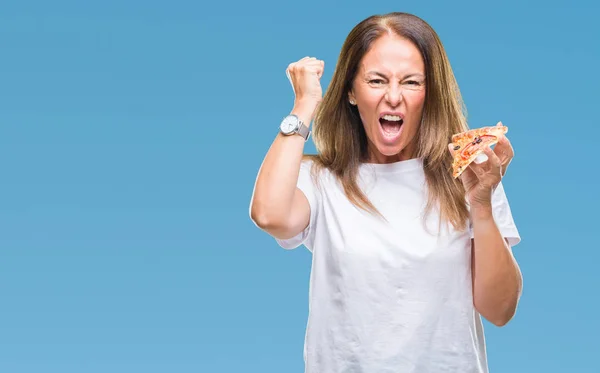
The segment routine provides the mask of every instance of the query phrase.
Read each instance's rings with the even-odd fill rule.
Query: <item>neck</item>
[[[373,146],[369,146],[369,152],[368,163],[386,164],[399,162],[404,161],[415,158],[415,153],[412,149],[412,146],[408,146],[401,150],[398,154],[392,155],[385,155],[381,153],[375,148]]]

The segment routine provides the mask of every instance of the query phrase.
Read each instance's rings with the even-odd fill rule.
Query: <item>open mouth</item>
[[[394,137],[400,133],[400,130],[403,124],[403,119],[398,115],[384,115],[378,119],[384,134],[388,137]]]

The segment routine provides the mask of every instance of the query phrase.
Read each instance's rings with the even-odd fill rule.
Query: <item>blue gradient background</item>
[[[305,248],[286,252],[249,220],[248,208],[256,173],[282,118],[292,107],[293,93],[284,73],[287,64],[309,54],[327,61],[322,83],[326,89],[345,36],[355,24],[372,13],[408,11],[425,18],[438,32],[445,45],[463,93],[473,127],[505,122],[517,154],[504,182],[523,241],[514,251],[524,273],[525,290],[516,318],[502,329],[485,322],[491,372],[597,372],[600,292],[597,145],[600,53],[597,8],[590,2],[510,2],[486,4],[479,2],[374,2],[338,3],[296,2],[202,3],[194,1],[108,1],[89,3],[61,0],[0,3],[0,373],[49,372],[302,372],[302,348],[306,321],[310,254]],[[311,141],[306,152],[315,152]]]

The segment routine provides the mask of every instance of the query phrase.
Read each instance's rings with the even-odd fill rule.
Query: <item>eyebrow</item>
[[[376,75],[387,79],[387,75],[386,77],[383,73],[373,70],[371,70],[367,72],[366,75]],[[424,78],[424,75],[419,73],[413,73],[411,74],[406,75],[402,78],[404,79],[412,77],[417,77]]]

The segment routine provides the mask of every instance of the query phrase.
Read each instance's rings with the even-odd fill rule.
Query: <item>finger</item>
[[[317,66],[316,69],[317,75],[320,79],[323,74],[324,70],[322,66]]]
[[[312,74],[316,74],[319,78],[322,76],[324,69],[323,70],[323,65],[319,63],[312,63],[308,64],[305,64],[302,68],[304,71]]]
[[[479,163],[472,161],[467,167],[465,171],[470,170],[477,178],[481,180],[483,178],[486,173],[487,161]]]
[[[299,60],[294,62],[290,63],[287,68],[286,71],[291,71],[295,68],[298,67],[312,63],[319,64],[319,60],[318,60],[314,57],[310,57],[306,56]]]
[[[285,71],[286,71],[286,76],[289,78],[287,79],[291,79],[290,75],[291,72],[291,70],[292,72],[296,65],[295,61],[294,63],[290,63],[287,67]]]
[[[306,70],[310,72],[316,72],[321,73],[325,70],[324,69],[323,65],[319,64],[314,64],[312,65],[308,65],[306,66]]]
[[[483,150],[488,157],[490,166],[488,172],[491,177],[493,189],[494,191],[498,183],[504,176],[506,172],[506,167],[504,163],[490,147],[487,147]]]
[[[479,164],[484,162],[488,160],[488,159],[487,155],[483,152],[482,152],[478,154],[473,161],[475,164]]]
[[[298,67],[303,67],[308,69],[310,68],[314,68],[323,70],[324,68],[324,62],[319,60],[316,60],[312,61],[308,61],[300,63]]]
[[[484,162],[477,164],[473,162],[469,166],[473,171],[479,180],[482,184],[488,184],[491,186],[498,184],[496,183],[503,177],[502,170],[503,168],[500,160],[498,157],[490,147],[485,146],[482,153],[486,155],[488,159]]]
[[[494,151],[502,161],[502,163],[505,163],[514,157],[514,151],[512,146],[510,142],[506,136],[501,136],[499,140],[494,148]]]
[[[497,173],[501,166],[501,163],[499,159],[494,153],[492,149],[488,146],[485,146],[475,159],[470,163],[468,168],[472,169],[475,174],[480,180],[488,174],[492,174]],[[485,160],[478,161],[483,158]]]
[[[478,177],[477,176],[475,172],[471,168],[467,167],[461,174],[459,177],[463,183],[466,183],[468,179],[469,180],[475,180],[473,179]]]
[[[315,60],[317,59],[313,60],[307,61],[303,63],[306,66],[324,66],[324,62],[321,60]]]
[[[487,146],[483,148],[483,152],[488,158],[488,160],[484,163],[488,163],[492,168],[497,168],[501,167],[502,163],[501,159],[498,156],[495,151],[490,148],[492,147]]]
[[[294,89],[294,87],[292,79],[290,73],[291,67],[290,67],[291,65],[286,69],[285,74],[286,72],[286,76],[288,80],[292,86],[292,89]]]
[[[502,169],[501,172],[503,178],[506,173],[506,171],[514,156],[514,151],[512,146],[510,142],[506,136],[502,136],[499,140],[497,144],[494,149],[494,152],[500,159],[502,165],[501,167]]]
[[[320,64],[321,62],[322,61],[314,57],[306,57],[296,62],[299,64],[305,65],[314,64]]]
[[[312,72],[314,71],[322,68],[322,64],[315,62],[307,62],[303,63],[299,63],[295,64],[292,70],[293,71],[301,72],[306,71]]]

